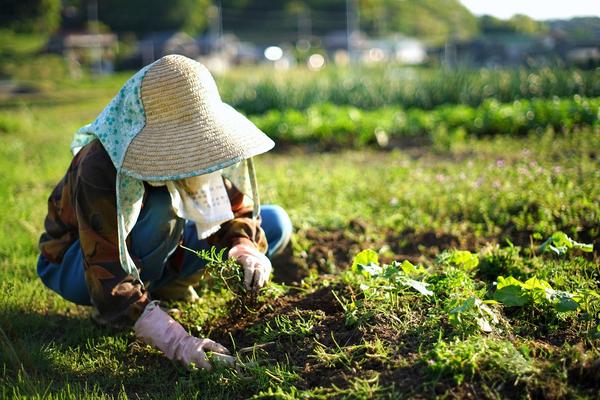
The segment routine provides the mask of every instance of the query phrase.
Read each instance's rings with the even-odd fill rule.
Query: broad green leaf
[[[579,303],[576,302],[576,301],[569,297],[559,297],[557,302],[555,305],[556,310],[559,312],[573,311],[579,308]]]
[[[475,305],[476,298],[477,297],[471,296],[461,304],[461,305],[454,308],[450,311],[450,314],[464,313],[470,309]]]
[[[578,249],[585,252],[593,252],[593,244],[587,244],[578,242],[572,239],[567,235],[563,232],[559,231],[556,232],[549,238],[539,247],[539,251],[543,252],[547,252],[551,251],[559,255],[566,254],[569,249]]]
[[[427,289],[428,284],[424,282],[414,280],[410,278],[406,277],[406,278],[402,280],[402,283],[407,286],[409,286],[413,288],[423,295],[429,296],[434,294],[431,290]]]
[[[503,287],[510,286],[517,286],[522,287],[523,283],[517,279],[511,276],[505,278],[501,276],[498,276],[497,281],[497,289],[502,289]]]
[[[525,282],[522,286],[525,292],[527,292],[535,304],[542,305],[546,302],[551,300],[552,296],[555,291],[547,281],[539,279],[536,277],[532,277]]]
[[[498,288],[494,294],[494,299],[507,306],[523,306],[529,302],[530,298],[524,291],[521,286],[513,285],[503,286]]]
[[[548,301],[554,302],[555,309],[559,312],[573,311],[579,308],[579,303],[574,299],[574,295],[570,293],[563,291],[551,290],[547,290]]]
[[[354,257],[352,267],[351,267],[353,271],[360,272],[364,271],[364,269],[359,271],[358,267],[361,266],[365,267],[368,266],[379,266],[379,261],[378,254],[374,251],[370,249],[367,249],[360,252]],[[381,267],[379,267],[379,271],[377,273],[381,273]],[[378,269],[371,268],[374,272]],[[368,270],[369,275],[371,275]]]
[[[411,276],[420,276],[426,274],[426,270],[421,265],[417,266],[413,265],[410,261],[406,260],[404,260],[401,264],[400,266],[402,270],[406,275]]]
[[[479,263],[479,259],[477,255],[472,253],[468,251],[454,250],[455,251],[446,252],[442,253],[438,258],[438,262],[448,265],[453,265],[467,271],[472,271],[477,267]]]
[[[548,289],[552,289],[551,285],[546,281],[538,278],[534,276],[523,283],[522,287],[525,289],[533,290],[537,289],[544,290]]]

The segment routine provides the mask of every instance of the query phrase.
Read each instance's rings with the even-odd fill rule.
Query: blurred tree
[[[394,22],[391,29],[413,36],[421,37],[436,43],[442,43],[449,39],[466,39],[478,33],[477,18],[458,0],[410,0],[398,1],[388,0],[391,6],[390,12]]]
[[[113,30],[120,33],[127,32],[133,32],[140,34],[157,31],[182,30],[190,34],[196,34],[202,31],[207,25],[208,8],[212,5],[212,0],[129,0],[125,1],[119,0],[103,0],[98,2],[98,15],[100,20],[106,24]]]
[[[477,19],[457,0],[358,0],[361,30],[373,35],[383,35],[396,32],[419,37],[434,42],[443,42],[450,38],[469,38],[478,32]],[[312,33],[319,35],[346,29],[346,14],[347,0],[284,0],[276,2],[269,0],[222,0],[225,29],[238,33],[258,35],[265,25],[269,27],[270,39],[275,35],[284,40],[292,40],[299,21],[298,16],[305,12],[310,19]]]
[[[600,38],[600,17],[576,17],[569,20],[556,20],[548,22],[552,30],[555,30],[563,33],[568,38],[572,40],[585,40],[594,41]]]
[[[51,33],[58,29],[60,22],[61,0],[2,0],[0,16],[0,27],[8,28],[18,32],[37,33]]]
[[[514,27],[515,32],[526,34],[537,34],[544,33],[548,32],[549,28],[547,24],[541,21],[537,21],[525,15],[520,14],[516,14],[507,21]]]
[[[507,20],[500,19],[489,15],[484,15],[479,18],[479,26],[482,33],[487,34],[495,34],[518,33],[530,35],[535,34],[539,34],[547,32],[549,28],[547,24],[543,22],[535,20],[525,15],[519,14],[515,14],[514,16]]]

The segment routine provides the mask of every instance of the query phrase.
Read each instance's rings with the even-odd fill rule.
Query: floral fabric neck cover
[[[122,268],[140,282],[139,273],[127,249],[126,239],[133,228],[140,214],[144,192],[143,181],[130,176],[122,168],[123,161],[128,147],[137,134],[144,128],[146,119],[141,94],[141,85],[146,72],[152,67],[152,63],[139,71],[125,83],[119,92],[93,122],[79,129],[75,134],[71,147],[73,154],[77,153],[81,148],[94,140],[99,140],[107,152],[116,169],[116,191],[119,255]],[[196,171],[191,175],[201,175],[219,169],[223,169],[222,173],[243,193],[252,196],[254,203],[254,217],[259,214],[259,199],[252,160],[248,159],[233,165],[211,166],[208,170]],[[173,181],[188,177],[188,176],[165,176],[160,180]]]

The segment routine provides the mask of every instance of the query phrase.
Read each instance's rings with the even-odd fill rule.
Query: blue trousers
[[[167,259],[176,249],[182,232],[184,245],[195,250],[206,249],[210,247],[205,240],[198,240],[195,223],[176,218],[172,212],[168,192],[158,192],[148,197],[136,224],[130,235],[131,244],[129,250],[132,255],[142,260],[141,280],[148,283],[149,289],[157,289],[179,278],[191,275],[203,268],[206,262],[190,252],[185,252],[181,271],[177,273],[165,267]],[[67,300],[82,305],[91,305],[89,294],[85,280],[82,253],[78,239],[66,251],[60,263],[51,263],[41,254],[38,259],[37,272],[44,284]],[[292,224],[284,209],[276,205],[266,205],[261,207],[262,228],[265,232],[269,247],[267,256],[271,257],[279,252],[289,241],[292,231]],[[163,227],[169,224],[180,224],[170,230],[175,233],[165,238]]]

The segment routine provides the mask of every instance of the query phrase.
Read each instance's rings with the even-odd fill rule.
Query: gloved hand
[[[269,280],[272,268],[270,260],[255,248],[251,246],[243,244],[239,244],[234,246],[230,249],[228,254],[230,258],[236,259],[244,268],[244,284],[247,289],[257,290],[259,288],[263,287],[266,283]]]
[[[214,351],[213,358],[228,364],[234,364],[235,358],[228,355],[229,351],[223,346],[209,339],[200,339],[188,334],[185,329],[158,306],[157,302],[151,302],[145,309],[142,315],[139,317],[134,326],[135,335],[145,343],[156,347],[162,351],[166,357],[172,360],[181,362],[188,369],[193,361],[198,368],[211,370],[212,366],[207,357],[205,351]]]

